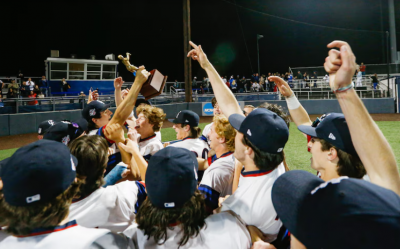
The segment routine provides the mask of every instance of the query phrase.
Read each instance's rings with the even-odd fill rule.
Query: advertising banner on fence
[[[202,102],[202,116],[213,116],[213,107],[211,102]],[[244,101],[238,101],[239,104],[242,110],[243,110],[244,106],[245,106]]]

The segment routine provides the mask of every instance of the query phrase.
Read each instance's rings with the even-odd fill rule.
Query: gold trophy
[[[145,100],[147,100],[157,96],[161,94],[165,85],[167,78],[167,77],[160,73],[157,69],[153,69],[155,70],[150,71],[150,75],[147,81],[144,83],[140,92],[145,98]],[[118,57],[126,67],[129,72],[133,73],[137,71],[139,68],[135,66],[130,64],[130,53],[126,53],[127,57],[125,58],[121,55],[118,56]]]

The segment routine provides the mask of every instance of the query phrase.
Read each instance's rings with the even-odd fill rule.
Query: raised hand
[[[275,83],[279,89],[280,93],[284,96],[286,97],[290,97],[293,93],[290,87],[287,82],[285,82],[282,78],[275,76],[272,76],[268,77],[268,80],[275,82]]]
[[[350,46],[348,43],[341,41],[333,41],[326,47],[331,48],[339,48],[340,51],[334,49],[330,50],[329,55],[325,60],[324,66],[326,71],[330,74],[330,88],[334,91],[347,86],[351,84],[354,73],[357,68],[355,60],[356,58],[352,51]]]
[[[197,46],[197,45],[190,41],[189,43],[193,48],[190,52],[189,50],[187,57],[191,57],[194,60],[198,61],[203,69],[205,69],[211,65],[206,55],[203,51],[201,45]]]
[[[116,142],[117,143],[121,142],[125,142],[125,139],[123,130],[120,124],[116,123],[109,125],[107,125],[105,129],[104,134],[108,140],[111,140]]]
[[[124,82],[122,78],[123,77],[119,77],[115,79],[114,82],[114,88],[117,89],[121,89],[122,86]]]
[[[127,88],[123,90],[122,90],[121,95],[122,101],[129,93],[129,89]]]
[[[136,73],[135,83],[133,84],[143,85],[147,80],[150,75],[150,73],[146,70],[144,66],[140,66]]]

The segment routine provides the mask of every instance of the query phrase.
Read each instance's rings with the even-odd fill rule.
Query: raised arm
[[[121,94],[121,90],[123,82],[122,78],[120,77],[119,77],[114,80],[115,95],[115,99],[116,107],[117,107],[121,104],[123,100]]]
[[[287,103],[288,109],[290,113],[292,120],[295,122],[296,126],[303,125],[311,125],[312,123],[307,112],[300,103],[288,84],[281,78],[276,76],[275,76],[268,77],[269,80],[275,82],[281,93],[285,98]]]
[[[336,91],[336,95],[348,125],[350,132],[353,144],[371,180],[371,182],[391,190],[400,195],[400,178],[395,157],[390,145],[376,124],[371,117],[360,99],[352,87],[352,77],[356,68],[355,57],[350,47],[346,42],[340,41],[334,41],[328,45],[328,48],[340,48],[340,52],[336,50],[327,57],[324,65],[325,69],[330,75],[330,85],[333,91]]]
[[[207,73],[209,79],[211,83],[215,96],[220,107],[225,116],[228,117],[232,114],[239,114],[244,116],[242,111],[238,103],[238,102],[233,94],[227,86],[222,80],[217,71],[209,61],[206,55],[203,51],[201,45],[198,46],[192,42],[189,44],[194,48],[188,53],[188,57],[192,57],[192,59],[198,61],[200,65]]]
[[[122,126],[131,113],[133,109],[142,86],[147,80],[150,74],[150,73],[145,70],[144,66],[140,66],[137,72],[137,74],[134,83],[128,95],[117,108],[113,117],[109,123],[107,124],[110,125],[114,123],[118,123]]]

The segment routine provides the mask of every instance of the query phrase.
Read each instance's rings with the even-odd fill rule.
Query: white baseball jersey
[[[235,159],[232,152],[227,152],[219,158],[213,157],[211,165],[206,169],[202,178],[200,185],[198,189],[204,194],[207,207],[211,210],[218,208],[218,200],[220,196],[224,197],[232,194],[232,187],[234,175],[235,163]]]
[[[156,133],[155,131],[156,137],[156,138],[160,140],[162,143],[162,138],[161,133],[162,132],[158,131]]]
[[[155,134],[151,136],[143,139],[140,138],[142,137],[138,137],[138,142],[140,154],[143,156],[146,161],[149,161],[152,155],[153,155],[160,150],[163,149],[163,145],[159,139],[157,138],[156,134]]]
[[[213,122],[209,124],[204,127],[202,135],[200,138],[201,139],[207,142],[209,146],[210,144],[210,140],[208,134],[211,129],[211,128],[213,124]]]
[[[274,171],[268,171],[262,170],[246,172],[242,171],[239,181],[238,189],[222,203],[222,211],[231,210],[240,216],[246,224],[255,226],[268,236],[266,240],[270,242],[274,241],[282,225],[281,221],[278,217],[273,205],[271,197],[271,193],[272,187],[276,179],[285,172],[285,168],[282,162]]]
[[[124,230],[134,221],[135,215],[139,207],[146,197],[145,187],[142,183],[135,181],[125,181],[114,185],[108,186],[105,188],[100,188],[88,196],[80,200],[75,201],[71,204],[70,209],[69,218],[77,221],[79,225],[90,228],[105,228],[115,232],[121,232]]]
[[[200,231],[199,235],[194,238],[190,238],[186,244],[180,247],[184,249],[193,248],[225,249],[248,249],[251,245],[251,240],[249,232],[243,222],[235,216],[227,212],[224,212],[212,215],[206,218],[206,225]],[[140,249],[175,249],[179,247],[178,243],[181,239],[182,235],[182,230],[179,224],[167,229],[167,240],[161,245],[157,244],[152,236],[149,240],[143,231],[137,228],[137,224],[135,223],[126,230],[124,234],[132,239],[136,247]]]
[[[66,224],[49,229],[37,229],[27,236],[21,237],[9,236],[0,243],[0,249],[8,249],[12,248],[23,249],[33,248],[40,249],[60,249],[58,248],[67,249],[82,249],[91,247],[92,243],[96,241],[99,238],[109,233],[111,231],[104,229],[91,229],[80,226],[77,225],[75,221],[71,221]]]
[[[200,158],[207,159],[208,157],[209,146],[206,142],[198,138],[186,138],[180,141],[169,145],[171,147],[185,148],[192,152],[196,155],[196,158]]]

